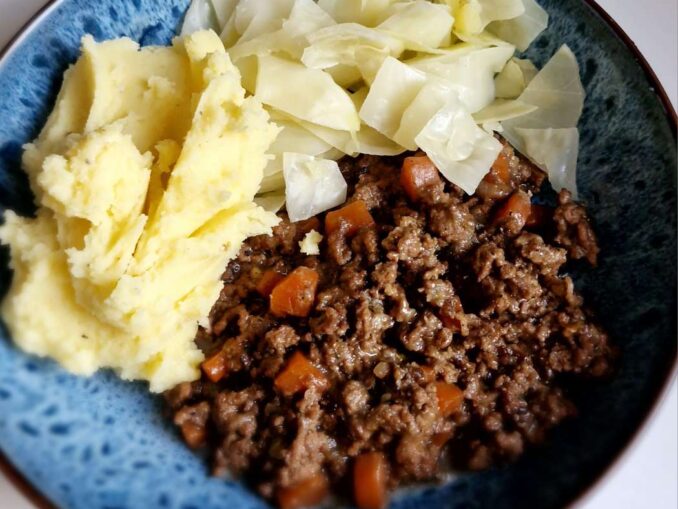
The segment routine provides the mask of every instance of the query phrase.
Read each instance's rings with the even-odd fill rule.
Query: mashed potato
[[[103,367],[113,368],[125,379],[147,380],[155,392],[198,377],[202,355],[193,342],[198,323],[205,320],[220,291],[222,271],[246,237],[270,232],[278,218],[253,203],[268,159],[265,153],[278,132],[257,100],[245,97],[239,75],[215,33],[199,32],[168,47],[143,48],[126,38],[97,44],[91,37],[84,37],[81,58],[68,70],[55,107],[37,141],[26,146],[23,162],[39,207],[36,218],[24,218],[7,211],[0,239],[10,246],[15,279],[2,307],[2,315],[16,343],[28,352],[54,358],[71,372],[88,375]]]

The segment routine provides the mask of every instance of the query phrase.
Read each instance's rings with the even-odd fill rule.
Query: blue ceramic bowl
[[[551,15],[551,26],[533,46],[529,56],[542,64],[564,41],[578,56],[588,96],[582,122],[580,177],[581,194],[595,220],[602,248],[600,269],[575,275],[577,284],[624,353],[617,378],[576,395],[582,415],[558,428],[545,446],[528,452],[516,465],[480,473],[465,474],[440,487],[423,487],[395,494],[393,508],[558,507],[571,502],[600,476],[636,432],[673,369],[676,352],[676,163],[675,113],[663,106],[650,72],[594,7],[581,0],[541,0]],[[0,450],[34,487],[57,506],[77,509],[228,508],[237,509],[263,507],[267,504],[238,483],[210,478],[202,459],[187,450],[163,417],[161,402],[141,384],[124,383],[108,372],[87,379],[70,376],[52,362],[27,356],[15,349],[5,332],[0,339]],[[52,106],[64,69],[77,58],[80,37],[89,31],[98,39],[128,36],[146,45],[168,43],[189,0],[62,0],[52,4],[28,28],[0,62],[0,207],[31,213],[33,203],[20,164],[21,145],[34,138]],[[10,279],[4,251],[0,287],[4,292]]]

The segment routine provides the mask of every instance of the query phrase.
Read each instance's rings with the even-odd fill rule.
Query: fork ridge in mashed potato
[[[35,218],[20,217],[8,210],[0,239],[11,247],[12,286],[2,305],[2,315],[16,343],[27,352],[53,358],[73,373],[88,375],[101,368],[113,368],[123,379],[146,380],[155,393],[199,376],[199,364],[204,357],[193,342],[198,323],[204,321],[222,286],[220,276],[224,267],[247,237],[270,232],[278,219],[254,203],[267,161],[266,152],[278,131],[256,98],[246,97],[238,74],[216,33],[205,31],[174,41],[173,46],[140,48],[128,38],[97,43],[88,35],[82,41],[82,56],[66,73],[56,105],[38,139],[25,147],[23,162],[39,207]]]

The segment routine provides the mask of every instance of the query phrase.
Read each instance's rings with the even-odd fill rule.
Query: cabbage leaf
[[[360,127],[360,120],[352,101],[346,91],[334,82],[329,74],[317,69],[310,69],[299,63],[272,56],[258,56],[259,63],[256,84],[256,97],[262,102],[300,119],[338,130],[357,131]]]
[[[368,27],[374,27],[383,21],[388,15],[390,11],[389,8],[396,0],[319,0],[318,5],[331,15],[338,23],[359,23]]]
[[[234,62],[242,58],[254,55],[266,55],[274,53],[283,52],[293,59],[300,59],[308,42],[306,36],[335,23],[313,0],[295,0],[288,18],[282,21],[281,28],[277,30],[260,34],[255,37],[239,42],[229,49],[229,55]]]
[[[522,0],[478,0],[481,6],[480,21],[483,29],[490,23],[496,21],[514,19],[524,14],[526,10]]]
[[[518,50],[525,51],[536,38],[547,28],[549,16],[547,12],[534,0],[522,0],[525,10],[523,14],[519,17],[507,20],[496,21],[487,26],[489,31],[495,34],[500,38],[516,46]]]
[[[183,37],[198,31],[211,29],[219,33],[219,21],[211,1],[209,0],[193,0],[185,14],[180,34]]]
[[[451,101],[458,102],[458,95],[451,87],[442,80],[434,79],[426,83],[404,112],[401,118],[399,128],[392,138],[398,143],[409,150],[417,150],[417,145],[415,139],[433,116]]]
[[[457,92],[462,103],[471,113],[475,113],[490,104],[495,99],[495,75],[503,69],[507,61],[513,56],[514,50],[513,46],[505,46],[474,49],[468,45],[461,45],[446,54],[416,58],[408,61],[411,66],[430,75],[438,76],[446,81]]]
[[[276,31],[282,27],[282,23],[290,14],[294,4],[294,0],[276,0],[272,2],[269,0],[239,0],[234,12],[235,20],[235,28],[241,36],[238,42],[243,42],[254,38],[260,35]]]
[[[281,29],[273,32],[265,33],[251,39],[237,43],[228,49],[229,56],[235,64],[240,60],[247,57],[266,55],[277,53],[284,53],[291,58],[297,58],[303,50],[303,46],[297,41]]]
[[[283,22],[282,29],[293,38],[306,36],[321,29],[334,25],[335,21],[313,0],[295,0],[289,18]]]
[[[576,173],[579,144],[579,133],[577,128],[549,129],[527,129],[517,128],[514,133],[520,140],[514,140],[523,148],[522,153],[543,170],[547,172],[550,183],[556,192],[565,189],[569,190],[576,200],[578,196],[576,180]]]
[[[235,27],[235,12],[233,12],[227,22],[223,25],[221,30],[220,37],[226,49],[231,47],[236,44],[240,36]]]
[[[235,11],[235,8],[239,0],[211,0],[212,5],[214,9],[215,14],[217,18],[219,28],[224,27],[232,16]],[[218,33],[221,30],[217,30]]]
[[[519,100],[510,100],[498,99],[482,110],[472,115],[477,124],[499,122],[514,119],[531,113],[537,109],[536,106],[524,103]]]
[[[333,78],[335,82],[343,88],[347,89],[351,86],[359,82],[362,78],[361,73],[358,68],[346,65],[337,65],[324,70]]]
[[[388,137],[392,139],[399,128],[403,114],[425,84],[428,79],[425,74],[391,57],[387,57],[379,70],[366,98],[359,112],[360,118],[369,126]]]
[[[515,99],[523,92],[526,87],[525,78],[522,70],[518,64],[514,62],[514,59],[510,59],[506,64],[504,68],[495,78],[495,94],[497,98],[508,99]]]
[[[334,160],[337,161],[346,155],[345,153],[335,148],[332,148],[326,152],[322,154],[318,155],[318,158]]]
[[[405,148],[385,136],[371,127],[363,124],[358,132],[353,134],[352,139],[352,144],[348,147],[350,151],[346,153],[359,153],[371,155],[386,156],[391,156],[398,155],[405,152]]]
[[[429,157],[448,180],[458,186],[470,195],[474,193],[479,183],[487,173],[503,148],[498,140],[478,126],[470,115],[461,104],[452,101],[446,106],[436,113],[417,136],[415,140],[417,144]]]
[[[527,59],[512,58],[495,78],[495,89],[497,98],[508,99],[514,99],[519,97],[538,72],[533,63]]]
[[[330,150],[332,146],[295,122],[287,119],[277,118],[273,121],[282,129],[269,148],[268,154],[281,155],[286,152],[291,152],[302,153],[314,156],[322,154]]]
[[[564,44],[535,77],[519,97],[520,102],[538,107],[535,111],[527,115],[504,123],[504,128],[565,128],[576,127],[582,113],[585,96],[579,73],[579,69],[576,58],[572,51]]]
[[[283,174],[282,169],[282,160],[280,157],[280,161],[276,160],[276,168],[279,164],[280,169],[272,174],[264,175],[258,193],[267,193],[277,191],[285,188],[285,183]]]
[[[351,155],[356,155],[360,153],[371,155],[388,156],[397,155],[405,151],[405,149],[369,126],[363,124],[359,131],[353,133],[346,131],[341,131],[332,129],[307,122],[299,121],[300,125],[312,133],[319,138],[344,154]]]
[[[357,67],[364,82],[371,86],[373,83],[379,70],[386,59],[390,54],[388,50],[365,46],[356,48]]]
[[[277,213],[285,204],[286,197],[284,192],[278,191],[271,192],[257,195],[254,199],[254,202],[268,212]]]
[[[283,154],[283,169],[285,184],[286,207],[290,220],[294,222],[310,218],[320,213],[344,203],[347,195],[347,185],[336,161],[315,158],[306,154],[287,153]]]
[[[513,57],[512,61],[518,65],[522,71],[526,87],[532,81],[539,71],[533,62],[529,59],[522,59]]]
[[[417,0],[413,2],[399,3],[394,5],[395,12],[378,26],[378,30],[386,32],[404,41],[406,49],[425,51],[434,48],[438,48],[449,43],[454,20],[447,6],[436,4],[423,0]]]
[[[404,51],[404,44],[400,39],[389,34],[354,23],[345,23],[327,27],[308,35],[309,46],[305,49],[301,60],[303,64],[310,68],[319,69],[324,69],[341,64],[352,66],[358,66],[360,54],[356,52],[358,48],[372,48],[382,53],[397,57]]]

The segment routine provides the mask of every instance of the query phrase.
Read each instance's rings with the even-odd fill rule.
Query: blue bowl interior
[[[527,54],[541,65],[564,43],[569,44],[579,59],[587,100],[583,118],[579,173],[580,191],[597,226],[603,253],[598,270],[574,271],[575,282],[623,352],[615,379],[591,385],[575,393],[581,416],[556,429],[545,446],[529,451],[517,464],[480,473],[461,475],[443,486],[413,488],[396,494],[394,508],[553,507],[564,505],[592,483],[628,441],[655,400],[676,355],[676,148],[671,123],[636,60],[606,24],[582,0],[541,0],[551,15],[551,25]],[[237,482],[210,478],[203,460],[185,448],[163,415],[160,398],[150,395],[143,384],[124,383],[106,371],[88,379],[68,375],[52,362],[30,357],[14,349],[4,327],[0,344],[0,449],[44,494],[59,506],[73,508],[203,508],[230,507],[242,509],[267,505]],[[64,0],[38,24],[0,66],[0,206],[31,214],[32,198],[20,166],[21,146],[36,136],[53,103],[64,69],[77,58],[80,37],[89,31],[99,40],[126,35],[146,45],[169,42],[189,0]],[[0,287],[4,293],[12,276],[2,262]]]

